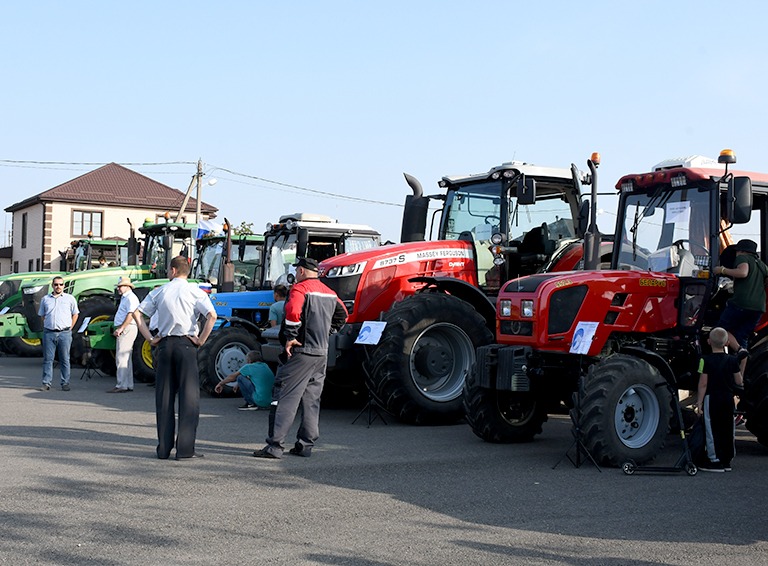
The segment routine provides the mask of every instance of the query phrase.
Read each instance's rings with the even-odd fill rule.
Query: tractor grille
[[[504,335],[523,336],[532,336],[533,332],[533,326],[532,322],[515,320],[500,320],[500,333]]]
[[[352,275],[354,276],[336,277],[323,277],[322,282],[331,289],[333,290],[346,306],[350,314],[353,312],[355,298],[361,275]]]
[[[476,353],[476,362],[477,382],[480,387],[508,391],[530,391],[530,380],[527,374],[527,361],[530,348],[526,347],[500,347],[496,344],[479,348]]]
[[[558,334],[567,332],[571,328],[580,309],[588,290],[587,285],[580,285],[561,289],[554,292],[548,310],[549,314],[548,331],[549,334]]]

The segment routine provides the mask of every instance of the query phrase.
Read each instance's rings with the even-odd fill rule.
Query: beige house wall
[[[41,265],[40,270],[46,270],[51,268],[44,266],[43,255],[43,231],[45,207],[41,204],[35,204],[13,214],[12,226],[13,242],[13,262],[18,262],[18,272],[25,272],[30,271],[30,261],[32,266],[31,271],[37,271],[38,260]],[[22,236],[23,218],[23,213],[27,213],[27,223],[26,246],[22,247],[23,240]]]

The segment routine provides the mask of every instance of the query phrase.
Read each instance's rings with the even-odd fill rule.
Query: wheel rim
[[[446,323],[440,323],[431,326],[417,337],[409,359],[411,379],[421,394],[432,401],[445,402],[458,398],[461,394],[465,378],[475,359],[473,343],[466,333],[457,326]]]
[[[41,345],[41,340],[39,339],[20,337],[21,341],[28,346],[36,347],[40,347]]]
[[[658,429],[660,417],[660,410],[657,399],[652,389],[645,385],[637,384],[626,389],[622,394],[617,403],[614,415],[614,422],[616,433],[623,444],[629,448],[641,448],[650,442]]]
[[[522,426],[528,423],[534,415],[536,406],[536,402],[532,395],[528,393],[505,393],[499,392],[499,400],[498,404],[500,416],[511,426]]]
[[[246,355],[250,349],[246,344],[234,342],[228,344],[220,350],[216,356],[215,363],[215,367],[218,380],[219,382],[229,375],[239,370],[245,363]]]
[[[154,369],[151,343],[145,340],[141,346],[141,359],[143,364],[150,369]]]

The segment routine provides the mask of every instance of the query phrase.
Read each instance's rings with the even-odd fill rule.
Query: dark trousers
[[[266,450],[278,457],[282,455],[285,447],[285,440],[300,406],[301,409],[301,423],[297,433],[297,442],[303,449],[312,448],[319,435],[320,398],[324,383],[327,360],[327,355],[317,356],[296,352],[278,369],[273,390],[273,398],[269,421],[269,435]]]
[[[171,336],[162,340],[157,347],[156,368],[156,412],[158,439],[157,457],[166,460],[175,444],[176,456],[180,458],[189,457],[195,453],[196,432],[199,420],[199,383],[197,357],[197,349],[188,338]],[[174,407],[177,394],[178,396],[178,433],[176,437]]]
[[[706,431],[706,455],[710,461],[722,463],[725,467],[729,467],[735,454],[734,402],[732,397],[722,398],[715,398],[706,394],[703,405],[704,413],[703,417]]]

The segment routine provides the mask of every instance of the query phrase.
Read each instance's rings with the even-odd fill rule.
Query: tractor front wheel
[[[670,428],[673,398],[666,382],[657,369],[646,361],[629,355],[616,354],[592,366],[581,384],[580,399],[574,395],[574,410],[582,431],[584,443],[592,456],[602,465],[618,466],[630,460],[642,465],[654,459],[664,447]]]
[[[499,443],[517,443],[533,441],[534,436],[542,432],[542,425],[548,418],[541,401],[537,400],[531,392],[520,392],[500,391],[479,387],[476,383],[476,375],[474,371],[468,375],[464,391],[464,402],[467,420],[474,433],[486,442]]]
[[[217,395],[214,390],[215,386],[229,375],[239,370],[245,363],[247,353],[252,350],[260,350],[261,347],[257,336],[242,328],[234,327],[225,327],[214,331],[206,342],[198,351],[198,363],[201,389],[211,395]]]

